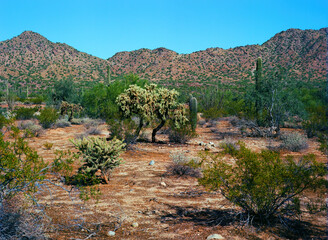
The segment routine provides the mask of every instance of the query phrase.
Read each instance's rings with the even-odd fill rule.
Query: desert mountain
[[[262,57],[263,61],[264,69],[270,70],[277,66],[287,69],[289,77],[300,80],[315,79],[325,79],[327,68],[326,64],[327,48],[327,28],[323,28],[319,30],[308,30],[290,29],[277,34],[262,45],[250,45],[232,48],[226,50],[219,48],[209,48],[203,51],[199,51],[189,54],[179,54],[173,51],[163,48],[159,48],[154,50],[142,49],[130,52],[121,52],[108,59],[113,72],[117,74],[128,72],[133,72],[154,80],[171,79],[175,80],[178,79],[195,81],[200,81],[206,79],[218,79],[232,81],[251,77],[257,57]]]
[[[327,54],[327,34],[328,28],[323,28],[319,30],[307,30],[291,29],[279,33],[261,45],[250,45],[228,49],[216,48],[210,48],[189,54],[180,54],[165,48],[159,48],[152,50],[144,49],[128,52],[120,52],[106,60],[81,52],[68,45],[60,43],[54,43],[37,33],[29,31],[24,32],[18,36],[0,43],[0,79],[5,80],[19,81],[30,80],[39,82],[43,80],[58,79],[69,76],[77,80],[101,80],[105,78],[107,64],[111,67],[112,74],[116,75],[125,74],[131,72],[136,73],[143,77],[153,80],[179,80],[186,81],[190,84],[206,80],[237,81],[241,79],[250,79],[255,65],[256,58],[260,56],[263,58],[264,69],[269,70],[279,66],[287,69],[289,77],[298,80],[318,80],[325,79],[327,70],[326,60]]]
[[[60,43],[54,43],[37,33],[29,31],[26,31],[18,36],[6,41],[0,42],[0,78],[7,79],[28,80],[59,79],[71,75],[77,79],[84,79],[89,80],[103,78],[102,74],[104,74],[106,64],[107,64],[106,60],[101,59],[79,51],[68,45]]]

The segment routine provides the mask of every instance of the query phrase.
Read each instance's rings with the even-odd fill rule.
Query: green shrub
[[[240,143],[240,149],[228,148],[216,155],[206,152],[202,154],[200,163],[203,167],[203,176],[198,182],[210,190],[220,190],[223,196],[230,201],[241,208],[251,219],[263,222],[267,222],[275,216],[285,216],[289,217],[298,216],[301,212],[299,196],[306,190],[310,190],[319,193],[315,190],[321,190],[325,191],[326,182],[323,178],[327,172],[324,164],[316,162],[314,155],[307,155],[302,157],[298,160],[294,160],[292,156],[288,156],[282,159],[278,153],[270,151],[263,151],[260,153],[253,152]],[[232,163],[227,163],[227,157],[231,157]]]
[[[16,107],[14,111],[14,112],[16,115],[16,119],[19,120],[25,120],[34,118],[34,114],[40,109],[38,107],[30,108],[20,107]]]
[[[57,113],[56,109],[48,107],[47,107],[42,110],[41,111],[39,116],[38,117],[41,125],[45,128],[50,128],[57,120],[59,118],[59,114]]]
[[[95,176],[96,172],[100,169],[103,178],[108,184],[108,178],[112,169],[113,169],[121,164],[121,160],[119,156],[124,150],[125,145],[122,141],[115,138],[108,142],[103,138],[84,138],[81,140],[70,140],[74,145],[80,152],[83,158],[84,164],[79,170],[79,172],[84,173],[89,176]]]
[[[43,100],[44,102],[44,97],[40,96],[37,97],[31,98],[30,97],[29,101],[34,104],[42,104]]]
[[[289,150],[295,152],[297,152],[307,148],[308,147],[307,140],[302,134],[298,133],[289,133],[281,135],[282,143],[280,146],[280,148]]]
[[[11,140],[5,140],[2,134],[0,137],[1,166],[0,171],[0,207],[1,205],[1,201],[5,198],[10,198],[21,192],[28,194],[33,192],[36,190],[36,186],[40,181],[44,180],[47,169],[47,165],[42,158],[38,156],[37,152],[29,147],[27,143],[21,136],[19,129],[14,126],[9,126],[8,129],[10,133]]]
[[[108,129],[110,133],[109,139],[117,138],[117,139],[121,140],[125,143],[127,148],[136,143],[138,135],[137,137],[136,133],[137,125],[134,120],[133,122],[131,119],[125,119],[121,120],[109,120],[108,123]]]
[[[318,142],[319,140],[320,145],[319,150],[325,154],[328,155],[328,135],[320,134],[319,137]]]

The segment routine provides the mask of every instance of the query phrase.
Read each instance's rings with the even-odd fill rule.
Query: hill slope
[[[276,66],[281,66],[285,68],[289,71],[289,76],[298,79],[325,79],[327,68],[326,64],[327,46],[327,27],[319,30],[307,30],[291,29],[277,34],[262,45],[249,45],[225,50],[220,48],[211,48],[189,54],[179,54],[173,51],[163,48],[159,48],[154,50],[142,49],[130,52],[121,52],[108,59],[113,72],[117,74],[128,72],[133,72],[154,80],[167,79],[186,79],[194,81],[198,81],[204,79],[220,79],[229,81],[242,79],[251,77],[251,73],[254,68],[256,57],[262,56],[265,69],[271,69]]]
[[[54,43],[48,40],[39,34],[30,31],[26,31],[18,36],[6,41],[0,42],[0,78],[21,80],[26,79],[59,79],[71,75],[78,79],[84,79],[89,80],[101,78],[105,71],[106,60],[101,59],[79,51],[65,44],[59,43]]]
[[[327,50],[327,27],[319,30],[308,30],[290,29],[277,34],[262,45],[250,45],[228,49],[212,48],[188,54],[180,54],[164,48],[158,48],[154,50],[144,49],[128,52],[119,52],[107,60],[101,59],[79,51],[65,44],[52,42],[37,33],[27,31],[18,36],[6,41],[0,42],[0,80],[9,80],[13,82],[23,82],[27,80],[41,84],[43,80],[60,79],[71,76],[76,80],[92,80],[99,81],[105,78],[107,65],[111,65],[111,70],[114,75],[124,74],[132,72],[154,81],[159,80],[165,81],[170,79],[175,80],[187,81],[190,85],[206,80],[210,81],[218,79],[222,81],[237,81],[241,79],[251,79],[256,58],[260,56],[263,58],[264,69],[269,70],[277,66],[281,66],[287,69],[289,77],[299,80],[318,80],[325,79],[327,70],[326,62]]]

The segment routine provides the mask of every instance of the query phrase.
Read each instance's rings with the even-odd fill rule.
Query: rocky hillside
[[[105,72],[106,60],[101,59],[79,51],[68,45],[60,43],[54,43],[37,33],[29,31],[26,31],[18,36],[6,41],[0,42],[0,79],[12,79],[23,80],[27,79],[31,80],[58,79],[72,75],[75,79],[82,79],[89,80],[103,78],[102,76]]]
[[[189,54],[179,54],[173,51],[163,48],[159,48],[154,50],[142,49],[130,52],[121,52],[108,59],[114,73],[119,74],[129,72],[133,72],[154,80],[173,79],[190,80],[195,83],[207,79],[219,79],[227,81],[234,81],[251,77],[255,64],[256,57],[262,56],[263,60],[264,69],[270,70],[279,65],[287,69],[289,73],[289,77],[302,80],[313,79],[325,79],[327,68],[326,64],[327,48],[327,27],[319,30],[307,30],[291,29],[277,34],[262,45],[250,45],[228,49],[215,48],[211,48]]]
[[[65,44],[52,42],[37,33],[27,31],[18,36],[6,41],[0,42],[0,81],[6,80],[24,82],[28,80],[39,83],[45,80],[58,79],[71,76],[76,80],[103,80],[106,74],[106,66],[110,64],[112,73],[116,75],[125,74],[131,72],[136,73],[143,77],[153,80],[176,80],[187,81],[189,85],[198,84],[205,80],[237,81],[241,79],[250,79],[254,68],[256,58],[260,56],[263,58],[264,69],[271,71],[276,66],[281,66],[287,69],[289,76],[297,80],[310,80],[325,79],[327,68],[326,64],[327,48],[327,27],[319,30],[308,30],[290,29],[277,34],[262,45],[250,45],[228,49],[212,48],[188,54],[180,54],[164,48],[158,48],[154,50],[144,49],[128,52],[120,52],[106,60],[81,52]]]

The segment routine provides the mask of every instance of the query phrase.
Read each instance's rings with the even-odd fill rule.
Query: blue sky
[[[165,47],[180,53],[189,53],[211,47],[227,48],[252,44],[261,44],[279,32],[290,28],[311,29],[319,29],[328,26],[328,0],[290,0],[243,0],[156,0],[146,1],[119,0],[115,1],[109,0],[19,0],[0,0],[0,41],[6,40],[18,35],[28,29],[39,33],[51,41],[65,43],[79,50],[105,59],[120,51],[129,51],[144,48],[151,48]]]

